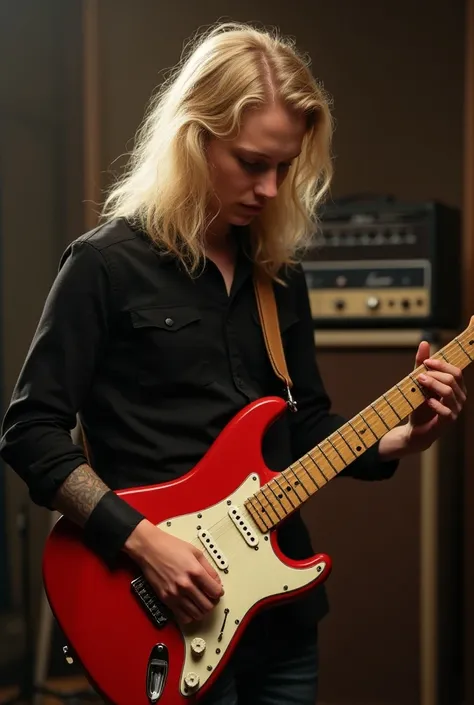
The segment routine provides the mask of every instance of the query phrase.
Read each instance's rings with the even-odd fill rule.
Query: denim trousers
[[[250,625],[226,666],[215,683],[200,702],[203,705],[315,705],[317,701],[318,677],[318,658],[317,627],[299,634],[296,630],[278,629],[278,625],[265,620],[261,615],[255,625]]]

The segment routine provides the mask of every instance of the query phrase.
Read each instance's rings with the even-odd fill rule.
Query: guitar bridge
[[[131,582],[131,587],[135,595],[146,612],[155,625],[161,628],[168,622],[169,616],[169,612],[165,606],[157,597],[150,585],[142,575]]]

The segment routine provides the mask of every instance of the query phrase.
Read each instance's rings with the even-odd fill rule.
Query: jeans
[[[300,634],[283,631],[279,632],[275,624],[268,625],[264,619],[258,618],[258,623],[250,626],[237,647],[228,663],[205,697],[199,703],[203,705],[315,705],[317,698],[318,676],[318,650],[316,629]]]

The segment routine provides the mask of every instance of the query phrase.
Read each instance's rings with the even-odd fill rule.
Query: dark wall
[[[80,0],[64,3],[59,0],[22,0],[0,4],[0,220],[2,260],[2,312],[4,403],[8,400],[26,353],[46,296],[56,271],[60,254],[66,243],[82,229],[81,61]],[[9,472],[6,479],[6,525],[9,538],[8,559],[11,570],[11,594],[14,606],[19,604],[19,546],[16,533],[16,516],[26,497],[24,487],[14,474]],[[40,548],[47,526],[47,513],[30,506],[33,533],[38,542],[32,549],[32,567],[34,572],[36,593],[39,584]]]

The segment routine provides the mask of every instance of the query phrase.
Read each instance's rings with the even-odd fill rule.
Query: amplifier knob
[[[377,309],[380,305],[380,301],[378,298],[374,296],[370,296],[367,300],[366,304],[369,309],[373,310]]]

